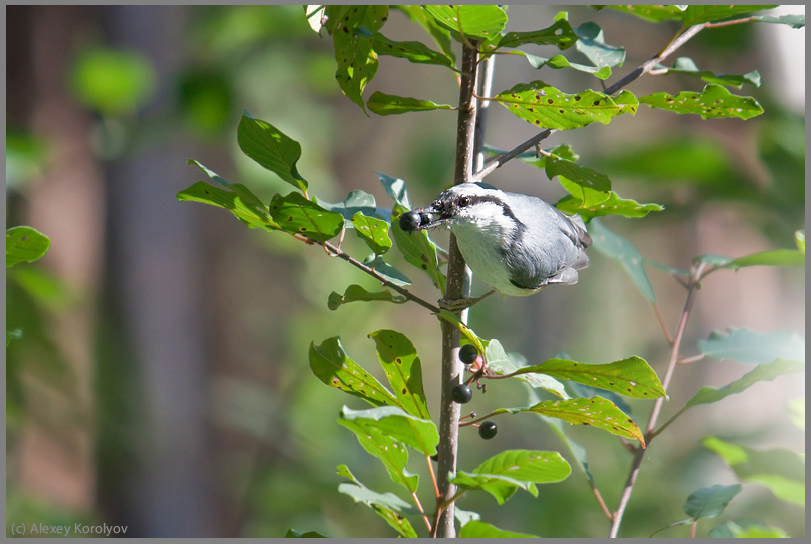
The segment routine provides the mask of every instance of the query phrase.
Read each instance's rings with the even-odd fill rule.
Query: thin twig
[[[590,486],[597,500],[603,511],[609,520],[613,520],[614,516],[609,510],[606,505],[599,491],[594,483],[590,480],[588,480]]]
[[[690,357],[685,358],[681,358],[678,360],[678,364],[689,364],[702,360],[705,356],[705,354],[697,354],[697,355]]]
[[[658,63],[671,54],[699,32],[706,25],[695,25],[679,34],[657,55],[647,61],[606,90],[604,94],[611,95],[617,92],[642,75],[648,72]],[[478,172],[471,178],[470,182],[479,182],[494,171],[530,148],[538,144],[557,130],[551,129],[546,129],[507,152],[491,159],[482,170]]]
[[[657,304],[653,301],[652,306],[655,313],[658,321],[664,333],[667,340],[672,348],[674,341],[668,330]]]
[[[425,513],[423,508],[416,493],[412,491],[411,495],[417,507],[420,512],[423,519],[430,534],[433,529],[428,517]]]
[[[429,472],[432,482],[435,494],[435,497],[439,498],[440,496],[435,473],[432,464],[431,456],[426,456],[426,461],[428,466]]]

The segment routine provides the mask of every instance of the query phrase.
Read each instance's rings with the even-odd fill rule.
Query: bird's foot
[[[449,300],[443,297],[438,302],[439,307],[452,312],[461,311],[471,307],[475,304],[492,294],[497,290],[493,289],[492,290],[478,297],[469,297],[453,300]]]

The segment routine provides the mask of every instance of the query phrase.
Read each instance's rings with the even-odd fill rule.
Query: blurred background
[[[380,206],[390,205],[374,171],[407,180],[412,204],[425,205],[452,179],[456,114],[446,111],[385,117],[368,116],[339,92],[331,40],[310,30],[300,6],[7,6],[6,225],[30,225],[52,238],[43,260],[7,271],[7,329],[21,328],[24,335],[7,346],[7,523],[103,522],[129,526],[127,536],[219,536],[282,537],[289,528],[335,536],[393,536],[374,513],[337,492],[336,465],[345,463],[372,490],[399,492],[351,434],[335,423],[341,405],[365,406],[315,379],[307,364],[308,345],[339,334],[350,356],[380,377],[373,344],[365,335],[384,327],[408,334],[421,356],[430,408],[438,412],[439,333],[435,321],[416,305],[351,304],[329,312],[326,297],[352,283],[377,287],[357,270],[281,234],[248,230],[225,210],[175,200],[176,193],[204,177],[186,159],[197,159],[229,181],[244,183],[265,201],[290,187],[240,153],[235,131],[244,108],[302,143],[303,155],[298,167],[320,199],[338,203],[354,188],[374,194]],[[643,107],[634,117],[554,135],[544,145],[572,144],[583,164],[608,174],[621,197],[664,204],[665,211],[640,219],[607,218],[603,224],[628,238],[645,256],[665,265],[687,268],[692,257],[710,252],[734,257],[794,244],[792,232],[805,227],[804,31],[765,23],[704,30],[674,56],[691,56],[702,69],[738,75],[758,69],[764,84],[732,93],[755,96],[767,113],[751,120],[704,120]],[[578,285],[520,299],[492,296],[471,311],[471,326],[484,338],[496,338],[535,365],[562,352],[587,363],[605,363],[638,354],[662,374],[670,351],[652,310],[617,264],[594,251]],[[783,448],[804,452],[804,432],[791,422],[786,404],[804,395],[803,380],[784,377],[683,415],[649,450],[620,535],[644,536],[685,516],[680,507],[695,488],[736,482],[733,472],[697,442],[709,434],[758,449]],[[696,354],[696,341],[728,326],[804,332],[804,269],[752,268],[714,273],[702,284],[683,347],[685,356]],[[609,525],[577,469],[566,482],[542,488],[538,500],[522,492],[501,508],[488,496],[468,496],[459,506],[502,528],[548,536],[605,537]],[[607,43],[627,47],[627,58],[609,84],[661,50],[679,27],[677,23],[656,25],[620,13],[583,7],[513,6],[508,31],[543,29],[564,8],[573,26],[592,20],[602,25]],[[455,104],[457,84],[448,70],[384,56],[366,96],[375,90]],[[501,420],[499,437],[489,443],[462,429],[460,467],[471,469],[487,456],[511,448],[566,450],[542,421],[525,416]],[[631,461],[621,442],[609,434],[578,426],[570,432],[588,451],[591,470],[610,509],[615,507]],[[778,500],[762,487],[747,484],[722,519],[754,518],[804,537],[804,509]],[[705,361],[678,367],[663,418],[669,418],[701,385],[722,386],[752,369],[731,362]],[[599,87],[598,80],[574,70],[535,70],[521,57],[498,58],[494,91],[539,78],[567,92]],[[533,194],[554,202],[565,192],[533,167],[515,160],[486,179],[502,189]],[[488,144],[506,150],[534,134],[533,128],[494,103],[488,119]],[[670,331],[678,321],[686,292],[669,275],[647,269]],[[527,405],[522,385],[501,382],[469,405],[482,414],[494,407]],[[672,76],[644,76],[628,88],[637,95],[703,88],[703,81]],[[382,32],[392,40],[431,39],[394,9]],[[428,281],[396,258],[394,264],[415,281],[414,290],[428,300],[439,297]],[[635,418],[646,422],[650,404],[628,402]],[[350,235],[343,247],[362,259],[366,249]],[[686,536],[685,527],[663,535]]]

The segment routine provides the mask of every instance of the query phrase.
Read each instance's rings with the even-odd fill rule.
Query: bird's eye
[[[465,207],[469,205],[470,203],[470,198],[466,196],[461,196],[458,201],[458,205],[461,207]]]

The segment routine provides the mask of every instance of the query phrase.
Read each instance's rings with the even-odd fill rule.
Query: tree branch
[[[679,34],[658,54],[647,61],[606,90],[604,94],[611,95],[617,92],[642,75],[648,72],[658,63],[671,54],[706,26],[702,24],[690,27]],[[546,129],[507,152],[494,158],[486,164],[482,170],[478,172],[469,180],[473,182],[479,182],[497,169],[524,152],[537,145],[558,130]]]

